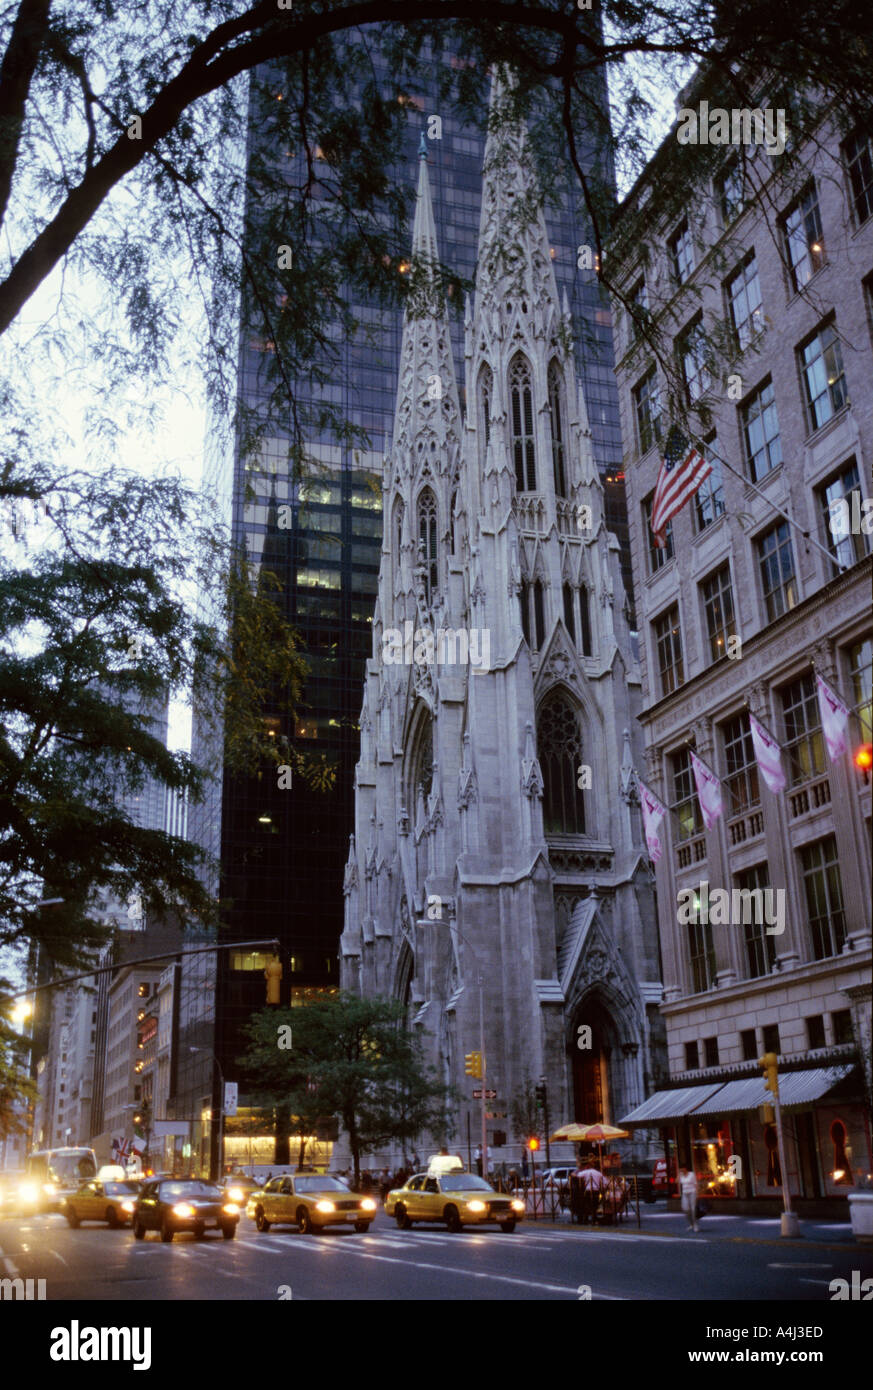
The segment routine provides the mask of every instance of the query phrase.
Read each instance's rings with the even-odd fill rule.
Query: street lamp
[[[205,1053],[211,1056],[218,1070],[220,1081],[220,1090],[218,1112],[218,1180],[223,1176],[224,1104],[224,1091],[225,1083],[221,1065],[214,1051],[210,1049],[189,1045],[189,1053]]]

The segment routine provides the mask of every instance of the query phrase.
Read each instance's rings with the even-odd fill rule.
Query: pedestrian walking
[[[482,1168],[482,1152],[481,1147],[477,1147],[475,1154],[475,1163],[477,1172],[480,1177],[483,1175]]]
[[[680,1170],[679,1184],[681,1209],[685,1213],[688,1223],[694,1232],[698,1232],[698,1185],[696,1173],[682,1166]]]
[[[522,1171],[523,1181],[527,1183],[529,1175],[529,1165],[527,1149],[524,1147],[522,1154]]]

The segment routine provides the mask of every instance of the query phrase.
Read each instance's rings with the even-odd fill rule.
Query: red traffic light
[[[859,746],[856,750],[854,756],[854,765],[863,771],[869,771],[873,765],[873,745],[867,743]]]
[[[528,1146],[529,1149],[532,1153],[540,1149],[540,1140],[534,1136],[529,1139]]]

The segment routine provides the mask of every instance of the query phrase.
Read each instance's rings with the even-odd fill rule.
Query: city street
[[[113,1231],[96,1226],[71,1230],[59,1215],[0,1222],[0,1271],[7,1277],[44,1278],[47,1301],[252,1300],[578,1300],[587,1285],[593,1301],[664,1300],[828,1302],[832,1278],[873,1275],[873,1253],[843,1239],[781,1242],[770,1226],[758,1236],[717,1235],[722,1217],[698,1234],[584,1228],[525,1223],[512,1234],[489,1230],[452,1235],[437,1227],[400,1232],[381,1211],[367,1236],[344,1231],[302,1236],[293,1230],[261,1234],[244,1218],[235,1241],[184,1235],[165,1246],[154,1234],[136,1242],[129,1230]],[[660,1219],[664,1227],[678,1225],[666,1213]]]

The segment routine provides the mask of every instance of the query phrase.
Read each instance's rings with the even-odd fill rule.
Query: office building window
[[[671,274],[675,285],[681,285],[689,276],[694,268],[694,259],[693,244],[687,219],[683,219],[673,235],[668,241],[668,250]]]
[[[800,852],[800,856],[814,960],[820,960],[839,954],[846,941],[846,925],[835,837],[829,836],[803,847]]]
[[[552,695],[542,706],[537,721],[537,751],[543,779],[543,811],[545,834],[585,834],[584,792],[578,787],[578,767],[583,759],[581,735],[577,713],[568,700],[559,695]]]
[[[427,602],[431,603],[438,586],[437,506],[435,497],[430,488],[424,488],[418,499],[418,517],[419,561],[425,565],[425,583]]]
[[[741,1030],[740,1038],[743,1061],[757,1061],[758,1054],[755,1029]]]
[[[550,410],[551,437],[554,483],[556,497],[566,498],[567,492],[565,461],[565,428],[563,416],[563,393],[561,381],[561,373],[557,362],[553,362],[549,368],[548,379],[548,390]]]
[[[767,925],[773,925],[765,920],[765,908],[769,908],[769,877],[766,865],[757,865],[736,875],[736,887],[749,897],[741,900],[742,921],[739,925],[743,933],[748,978],[756,978],[769,973],[775,968],[775,935],[767,933]]]
[[[716,963],[712,927],[699,921],[688,924],[688,943],[692,993],[705,992],[713,987],[716,974]]]
[[[764,1052],[774,1052],[778,1057],[780,1050],[780,1040],[778,1024],[768,1024],[763,1027],[763,1046]]]
[[[653,627],[658,668],[660,673],[662,695],[671,694],[684,680],[684,674],[678,606],[675,605],[653,623]]]
[[[853,213],[857,225],[863,224],[873,213],[873,139],[869,132],[862,131],[852,136],[843,147],[850,188]]]
[[[755,393],[741,409],[741,414],[746,460],[753,481],[758,481],[770,471],[781,464],[783,459],[773,383],[768,381]]]
[[[824,1022],[823,1015],[813,1015],[806,1018],[807,1047],[811,1050],[824,1048],[826,1044]]]
[[[860,738],[862,742],[873,742],[873,641],[867,638],[851,646],[848,651],[849,668],[853,700],[859,723]]]
[[[714,436],[705,446],[703,451],[713,470],[702,482],[694,496],[694,518],[697,531],[701,532],[721,517],[725,512],[725,501],[723,489],[723,475],[721,459],[718,455],[718,441]]]
[[[509,378],[511,417],[512,444],[517,490],[521,492],[536,492],[536,480],[534,426],[531,373],[527,360],[520,354],[515,357],[510,367]]]
[[[703,823],[688,749],[687,746],[672,756],[673,796],[677,830],[677,839],[681,841],[691,838],[703,831]]]
[[[631,341],[637,341],[641,336],[649,308],[647,290],[645,278],[641,277],[630,290],[628,297],[628,302],[632,312],[629,319]]]
[[[762,591],[768,620],[773,621],[797,604],[797,590],[788,522],[783,520],[760,537],[757,542]]]
[[[726,229],[743,210],[746,201],[745,174],[744,167],[738,158],[733,158],[726,166],[716,181],[719,208],[723,225]]]
[[[707,1067],[717,1067],[719,1064],[719,1056],[718,1041],[717,1037],[710,1037],[703,1040],[704,1052],[704,1065]]]
[[[743,713],[726,722],[722,727],[722,734],[726,773],[725,783],[728,794],[728,814],[732,816],[739,815],[758,805],[760,800],[758,773],[748,716]]]
[[[810,432],[818,429],[848,403],[847,387],[839,341],[833,324],[828,324],[818,332],[800,349],[801,371],[804,383],[807,421]]]
[[[665,528],[665,543],[663,547],[656,546],[651,524],[652,509],[654,498],[654,492],[643,503],[643,525],[648,551],[650,573],[654,574],[674,557],[674,542],[672,521],[668,522]]]
[[[676,341],[676,353],[681,367],[686,393],[687,402],[691,404],[710,389],[712,382],[711,375],[706,364],[706,349],[705,334],[702,319],[698,318]]]
[[[871,552],[871,536],[862,533],[862,497],[857,463],[853,459],[818,490],[819,506],[824,522],[824,535],[826,543],[838,565],[850,567],[866,557]],[[857,494],[857,502],[853,506],[852,495]]]
[[[832,1012],[831,1020],[835,1045],[845,1045],[854,1043],[854,1035],[852,1025],[851,1012],[848,1008]]]
[[[688,1041],[684,1044],[685,1056],[685,1070],[695,1070],[699,1069],[699,1053],[697,1040],[693,1041]]]
[[[725,564],[705,580],[700,586],[709,641],[711,660],[716,661],[727,655],[727,639],[736,635],[736,627],[729,565]]]
[[[800,291],[812,277],[824,264],[826,259],[819,208],[815,183],[811,182],[785,216],[783,230],[790,284],[794,292]]]
[[[822,773],[825,768],[825,754],[815,682],[812,674],[808,673],[783,688],[780,692],[785,732],[784,744],[788,774],[792,785],[796,785]]]
[[[732,324],[737,345],[743,351],[764,326],[760,285],[754,252],[726,283],[726,290]]]
[[[640,454],[644,454],[657,441],[661,439],[661,408],[656,372],[653,367],[632,391]]]

